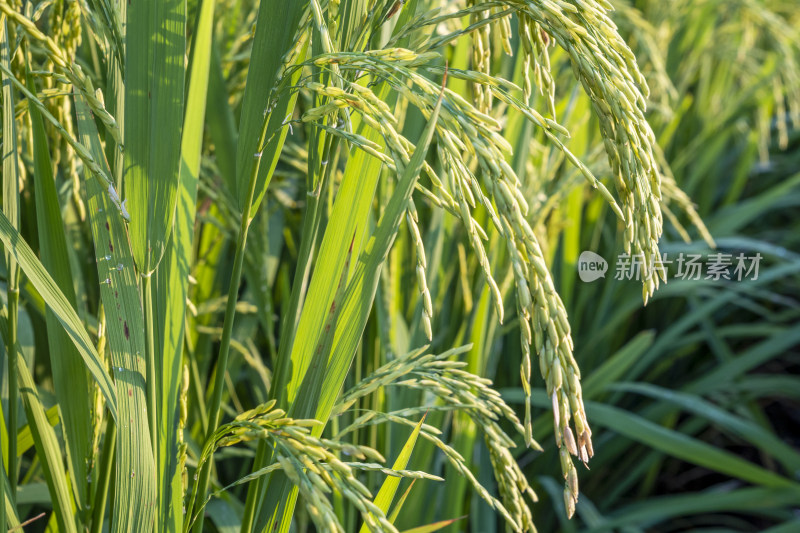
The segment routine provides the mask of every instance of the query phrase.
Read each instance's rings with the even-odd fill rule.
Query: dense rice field
[[[794,0],[44,0],[0,0],[0,78],[2,85],[1,291],[0,526],[12,531],[149,532],[459,531],[782,532],[800,531],[800,232],[800,16]]]

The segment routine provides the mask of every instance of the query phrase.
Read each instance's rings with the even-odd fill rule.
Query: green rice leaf
[[[738,513],[752,511],[761,511],[778,508],[796,503],[800,494],[795,487],[781,488],[747,487],[729,491],[720,491],[715,488],[702,492],[672,495],[648,499],[619,509],[603,525],[587,530],[596,533],[618,530],[629,525],[648,528],[664,521],[674,520],[694,514],[717,513],[728,511]]]
[[[2,76],[3,126],[2,156],[3,182],[2,210],[15,229],[19,229],[19,189],[20,171],[18,155],[15,100],[14,96],[12,76],[9,71],[11,55],[6,17],[3,14],[0,18],[0,64],[3,68]],[[13,500],[16,487],[16,474],[18,467],[15,448],[16,442],[13,438],[13,434],[19,424],[17,419],[18,411],[18,389],[14,367],[15,357],[8,357],[16,351],[19,310],[19,267],[9,250],[4,250],[4,263],[6,270],[7,317],[10,324],[8,334],[4,336],[8,373],[8,382],[6,403],[9,407],[8,414],[8,423],[1,419],[4,430],[7,423],[13,429],[9,432],[4,431],[0,439],[3,445],[2,450],[8,470],[12,475],[13,483],[10,487]],[[0,369],[0,377],[4,373]],[[5,522],[1,519],[0,525]]]
[[[20,428],[17,435],[17,452],[18,456],[22,456],[27,451],[34,445],[32,433],[30,426],[27,424]],[[54,405],[45,411],[46,417],[50,425],[54,427],[59,423],[59,405]]]
[[[451,525],[460,520],[463,520],[466,516],[455,518],[447,520],[440,521],[426,525],[417,527],[411,529],[405,530],[400,533],[431,533],[445,528]]]
[[[14,228],[19,228],[19,182],[20,174],[17,141],[17,131],[15,119],[15,100],[11,81],[4,72],[2,76],[3,121],[3,137],[2,150],[3,172],[3,199],[2,206],[3,212]],[[0,44],[0,61],[6,69],[10,68],[10,49],[8,41],[8,34],[7,23],[3,15],[0,30],[2,37]],[[5,263],[8,277],[7,284],[9,289],[18,290],[19,267],[9,252],[5,251]]]
[[[263,0],[259,5],[255,32],[243,100],[239,131],[236,166],[236,190],[233,195],[238,198],[240,212],[245,210],[250,179],[255,163],[260,160],[254,197],[249,216],[253,216],[265,193],[280,155],[288,129],[284,122],[291,117],[297,96],[296,91],[283,91],[274,103],[268,100],[272,95],[270,89],[275,85],[287,53],[296,43],[298,25],[307,3],[303,1]],[[267,142],[265,146],[258,146],[266,123],[266,131],[263,137]],[[299,68],[295,76],[300,74]]]
[[[69,340],[68,336],[52,310],[48,309],[45,315],[51,368],[65,436],[69,472],[78,509],[83,510],[88,508],[87,475],[90,456],[91,416],[90,386],[86,370],[77,349]],[[71,306],[76,307],[76,299],[73,282],[74,277],[70,266],[66,236],[53,174],[53,168],[43,121],[40,112],[34,105],[29,110],[32,128],[36,215],[41,261],[61,290]],[[32,76],[28,74],[28,87],[32,92],[36,92]]]
[[[638,334],[586,378],[583,388],[585,398],[594,398],[599,394],[609,385],[619,380],[628,371],[631,366],[654,342],[655,334],[651,331],[646,331]]]
[[[20,526],[20,523],[15,505],[11,498],[11,487],[6,473],[6,469],[1,454],[0,456],[0,483],[3,485],[0,488],[0,494],[3,498],[3,502],[0,502],[0,524],[4,524],[9,531]]]
[[[676,458],[728,475],[734,478],[771,488],[779,488],[792,487],[796,490],[800,489],[800,485],[782,476],[732,454],[679,432],[667,428],[617,407],[595,403],[591,403],[591,407],[587,403],[587,411],[594,423],[608,428],[635,441],[639,442]]]
[[[714,424],[744,439],[781,462],[789,472],[800,472],[800,454],[775,435],[755,423],[735,415],[713,404],[697,395],[668,390],[657,386],[644,383],[622,383],[614,386],[613,389],[641,394],[671,403],[708,420]]]
[[[374,499],[373,503],[385,513],[387,513],[401,481],[400,477],[387,476]],[[392,470],[402,470],[406,469],[423,423],[427,416],[423,416],[414,428],[412,432],[393,465]],[[366,533],[369,529],[366,524],[362,524],[361,533]],[[393,512],[399,512],[399,503]]]
[[[49,491],[56,521],[60,531],[77,533],[79,526],[77,514],[73,512],[72,503],[65,470],[62,462],[61,447],[53,429],[48,422],[44,408],[40,402],[36,386],[24,360],[18,352],[18,373],[20,381],[20,391],[27,417],[29,421],[36,450]]]
[[[380,166],[378,160],[357,151],[350,159],[321,245],[318,263],[311,280],[308,293],[317,296],[307,301],[298,324],[297,336],[308,341],[294,344],[289,368],[292,376],[277,374],[274,386],[280,405],[293,403],[313,355],[313,351],[323,330],[327,314],[346,264],[347,250],[355,235],[355,251],[365,231]],[[345,378],[370,312],[377,288],[381,267],[393,242],[433,137],[441,102],[440,98],[429,120],[375,231],[360,256],[346,291],[333,342],[333,349],[315,412],[293,413],[298,418],[311,417],[327,421]],[[286,508],[293,509],[297,488],[290,490],[286,477],[273,476],[269,482],[257,522],[258,528],[277,528],[285,532],[290,522]],[[321,433],[323,425],[313,428],[315,434]],[[379,140],[374,132],[365,133],[374,135],[373,143]]]
[[[412,479],[408,487],[395,505],[391,513],[388,518],[393,525],[396,521],[403,506],[407,499],[410,494],[416,480]]]
[[[124,136],[125,195],[130,219],[131,246],[138,269],[142,275],[151,275],[162,258],[170,234],[175,210],[178,181],[184,94],[186,0],[161,0],[157,2],[128,2],[125,32],[126,43],[125,78]]]
[[[11,253],[19,264],[22,270],[55,315],[75,345],[106,400],[108,408],[113,418],[117,420],[117,398],[110,378],[94,346],[75,311],[28,245],[20,235],[12,226],[4,214],[0,213],[0,240]]]
[[[98,276],[101,281],[100,294],[104,306],[119,409],[117,423],[115,493],[116,500],[113,508],[112,531],[150,531],[154,526],[156,497],[156,472],[148,420],[145,383],[146,370],[143,308],[140,301],[133,257],[124,220],[115,209],[98,176],[92,175],[87,169],[85,177],[87,204],[97,260]],[[104,169],[108,169],[94,120],[83,99],[76,94],[75,101],[81,142]]]
[[[381,168],[381,162],[361,151],[356,151],[349,159],[319,250],[317,263],[310,280],[308,293],[316,296],[306,300],[298,323],[296,337],[308,341],[293,344],[290,360],[278,361],[274,379],[274,394],[280,405],[290,406],[296,396],[305,371],[309,364],[342,275],[346,258],[352,242],[354,256],[358,258],[367,235],[370,211]],[[358,131],[374,142],[379,142],[380,136],[365,125],[360,125]],[[281,343],[290,342],[290,339],[281,339]]]
[[[182,531],[183,518],[182,507],[183,488],[179,460],[178,426],[180,413],[177,408],[183,373],[183,355],[186,303],[193,250],[194,225],[208,85],[215,0],[202,0],[199,9],[198,24],[194,34],[182,141],[176,212],[173,232],[160,268],[155,275],[155,305],[157,341],[157,351],[160,355],[160,383],[158,458],[158,531]]]
[[[326,423],[342,386],[369,316],[376,293],[382,267],[396,236],[421,170],[436,127],[442,101],[441,94],[417,143],[411,159],[403,172],[376,228],[357,264],[345,296],[342,313],[334,341],[332,356],[322,389],[321,400],[316,412],[317,419]],[[322,431],[320,426],[314,431]]]

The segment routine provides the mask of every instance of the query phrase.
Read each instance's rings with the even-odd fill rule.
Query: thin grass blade
[[[17,452],[18,456],[22,456],[26,452],[34,446],[34,443],[31,429],[29,424],[27,424],[19,429],[17,436]],[[45,411],[46,417],[50,425],[54,427],[60,422],[59,411],[59,405],[54,405]]]
[[[77,521],[77,515],[73,512],[66,472],[62,461],[61,448],[54,430],[50,425],[47,419],[44,408],[40,402],[36,386],[21,355],[17,353],[21,396],[30,425],[36,450],[49,491],[55,517],[60,531],[77,533],[80,527]]]
[[[463,520],[466,516],[456,518],[447,520],[440,521],[426,525],[417,527],[411,529],[405,530],[400,533],[431,533],[445,528],[451,525],[460,520]]]
[[[407,499],[411,492],[416,480],[412,479],[408,487],[401,496],[401,497],[395,505],[393,509],[391,514],[388,516],[388,520],[393,524],[395,523]]]

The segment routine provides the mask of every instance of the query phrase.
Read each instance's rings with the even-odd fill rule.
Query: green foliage
[[[792,1],[464,0],[178,0],[0,1],[3,173],[0,237],[3,247],[2,374],[0,524],[64,531],[530,531],[668,531],[682,529],[793,531],[800,494],[798,436],[786,423],[796,418],[800,263],[796,227],[800,177],[800,20]],[[655,260],[720,252],[763,256],[757,280],[681,280],[651,267]],[[615,279],[613,259],[605,279],[584,284],[576,274],[583,249],[610,259],[623,251],[644,256],[641,282]]]

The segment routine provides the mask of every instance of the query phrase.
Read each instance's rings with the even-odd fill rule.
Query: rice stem
[[[259,139],[258,150],[255,163],[252,167],[245,204],[241,214],[241,219],[233,267],[229,289],[217,363],[216,370],[208,414],[208,426],[206,440],[212,439],[215,431],[219,425],[222,395],[225,385],[225,377],[230,349],[231,339],[238,297],[238,288],[240,284],[244,260],[247,237],[252,218],[252,208],[259,169],[269,121],[265,117]],[[196,482],[197,493],[204,498],[207,488],[213,459],[209,459],[202,467]],[[203,523],[202,519],[196,522],[193,530],[197,533],[202,533]],[[186,516],[192,516],[190,508]],[[269,183],[271,176],[267,176],[267,183]]]

